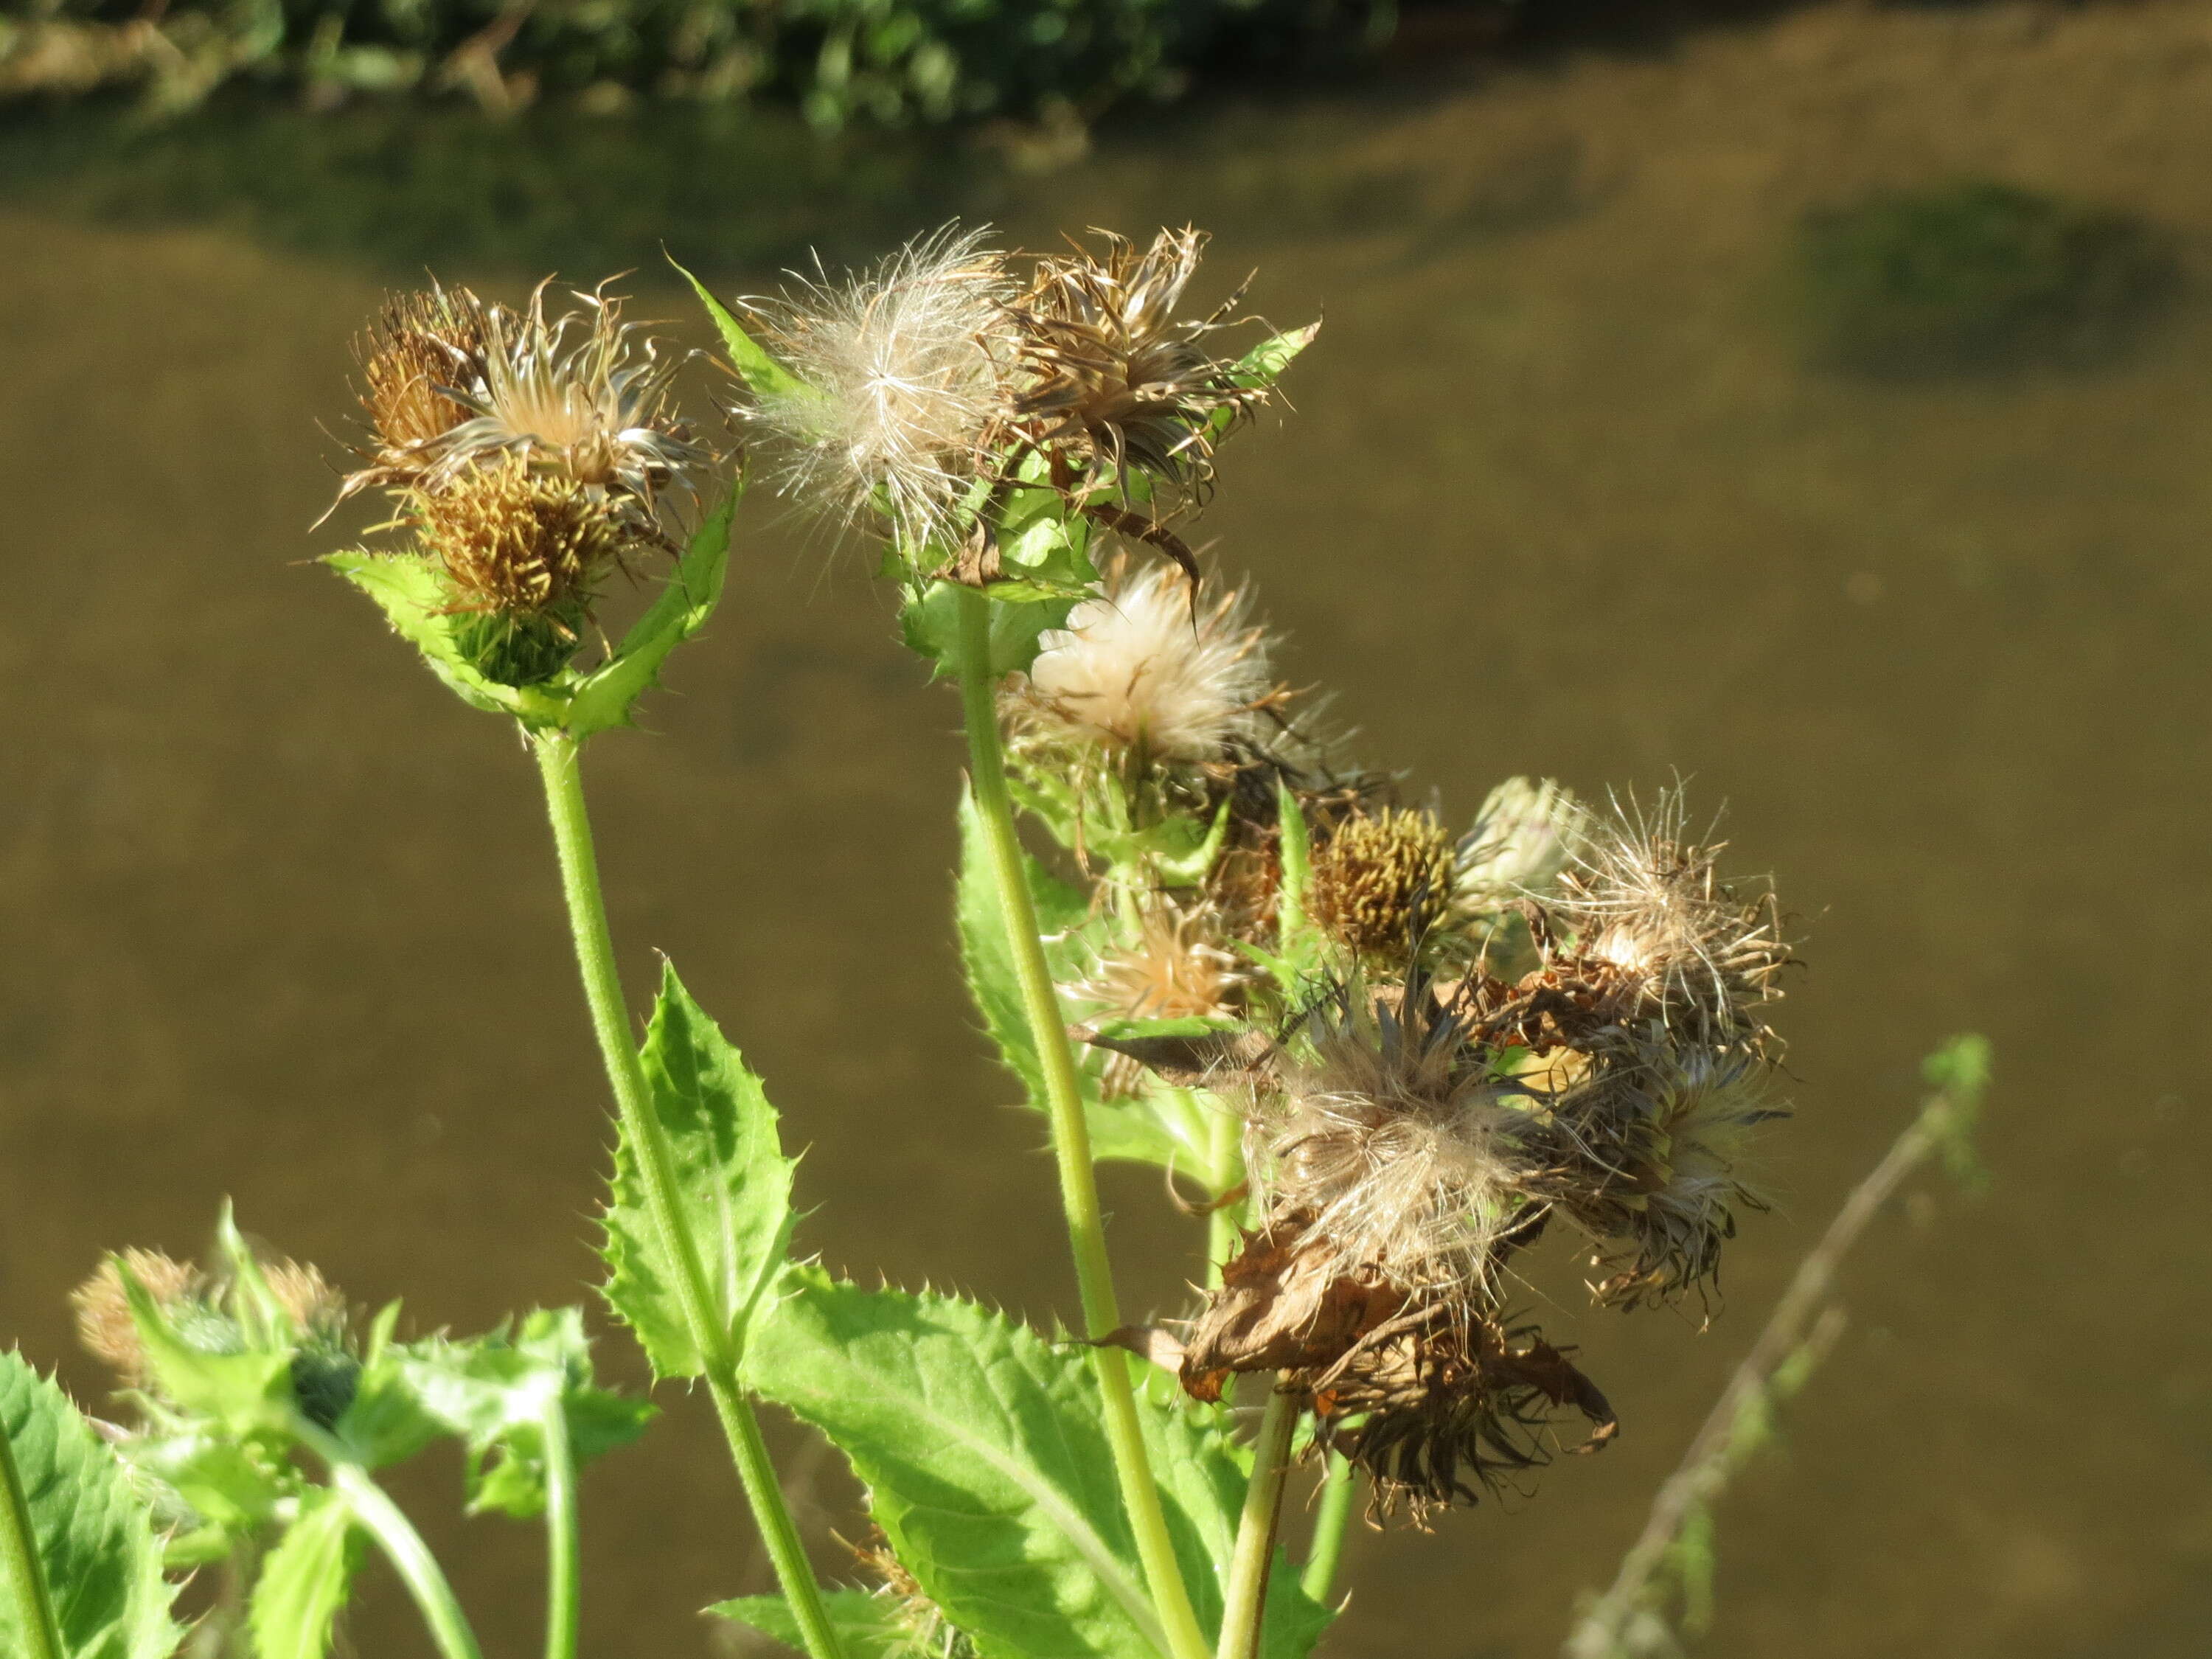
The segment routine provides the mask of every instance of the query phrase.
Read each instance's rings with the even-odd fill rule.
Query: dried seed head
[[[1789,957],[1772,894],[1743,901],[1717,878],[1716,861],[1725,843],[1699,847],[1685,840],[1682,798],[1670,791],[1648,817],[1638,814],[1610,825],[1586,816],[1572,862],[1559,878],[1559,896],[1549,906],[1555,927],[1572,936],[1572,954],[1584,962],[1607,965],[1641,984],[1647,1005],[1679,1036],[1716,1043],[1764,1041],[1768,1032],[1757,1010],[1782,994],[1775,983]]]
[[[352,1311],[342,1293],[331,1285],[317,1266],[284,1260],[264,1267],[264,1276],[276,1301],[304,1340],[335,1345],[342,1343],[348,1335]]]
[[[1431,929],[1444,920],[1451,906],[1455,866],[1453,840],[1434,815],[1425,811],[1387,808],[1372,816],[1356,816],[1340,823],[1313,860],[1309,902],[1314,919],[1335,939],[1363,962],[1402,963],[1411,959]]]
[[[665,356],[640,327],[620,321],[621,301],[601,289],[577,295],[585,308],[549,319],[544,308],[549,277],[521,312],[483,304],[465,290],[434,289],[389,305],[366,367],[369,404],[380,441],[368,466],[346,478],[340,498],[374,486],[403,490],[417,498],[441,494],[463,478],[505,460],[578,485],[605,501],[629,539],[665,544],[659,501],[670,491],[696,494],[696,472],[714,459],[711,448],[694,440],[670,408],[671,383],[684,358]]]
[[[1007,308],[1015,289],[984,231],[961,233],[951,226],[912,243],[871,272],[842,284],[804,280],[796,292],[755,307],[772,350],[802,385],[794,392],[756,393],[745,411],[751,422],[784,441],[781,491],[848,526],[879,510],[902,547],[952,546],[957,509],[988,464],[988,450],[1004,413],[1012,354]]]
[[[362,400],[378,443],[373,458],[388,467],[404,469],[410,458],[469,418],[471,411],[445,388],[477,386],[483,379],[487,315],[482,301],[466,288],[447,289],[434,284],[430,289],[388,297],[377,322],[356,343],[366,386]]]
[[[871,1594],[881,1602],[887,1603],[900,1639],[884,1649],[890,1659],[973,1659],[974,1647],[968,1636],[950,1623],[941,1609],[896,1556],[879,1530],[868,1547],[848,1546],[858,1560],[882,1580],[881,1587]]]
[[[1407,1294],[1476,1302],[1489,1291],[1501,1254],[1541,1214],[1537,1200],[1547,1162],[1521,1086],[1497,1073],[1486,1054],[1470,1044],[1459,1018],[1417,983],[1396,1006],[1352,989],[1309,1016],[1313,1058],[1288,1065],[1279,1094],[1257,1099],[1252,1164],[1264,1215],[1306,1217],[1303,1237],[1324,1250],[1335,1277],[1373,1270]]]
[[[109,1365],[127,1388],[143,1388],[150,1381],[143,1346],[130,1310],[123,1274],[125,1270],[172,1319],[205,1309],[210,1288],[207,1276],[193,1263],[179,1261],[158,1252],[131,1249],[122,1253],[121,1267],[109,1260],[71,1293],[78,1339],[86,1350]]]
[[[1487,1321],[1470,1328],[1438,1317],[1397,1332],[1352,1354],[1336,1376],[1315,1379],[1323,1438],[1366,1471],[1374,1483],[1373,1511],[1379,1518],[1404,1505],[1413,1524],[1425,1529],[1432,1515],[1457,1503],[1479,1502],[1476,1483],[1486,1488],[1550,1461],[1547,1420],[1562,1406],[1577,1409],[1593,1427],[1579,1450],[1595,1449],[1613,1438],[1618,1421],[1601,1393],[1557,1349],[1529,1330],[1510,1331]]]
[[[1179,574],[1158,564],[1134,565],[1124,559],[1111,567],[1097,596],[1075,606],[1066,629],[1041,635],[1039,653],[1025,678],[1010,684],[1006,704],[1018,739],[1027,744],[1102,749],[1142,761],[1201,765],[1234,759],[1262,749],[1280,729],[1271,713],[1283,700],[1273,678],[1266,629],[1250,623],[1251,599],[1241,587],[1193,609],[1190,591]]]
[[[1132,469],[1201,492],[1212,483],[1216,419],[1240,416],[1264,399],[1265,392],[1237,386],[1234,360],[1216,356],[1214,342],[1235,300],[1206,318],[1178,320],[1176,314],[1207,239],[1188,228],[1161,232],[1146,249],[1103,232],[1103,251],[1038,259],[1031,287],[1015,307],[1023,382],[1013,405],[1017,418],[1030,423],[1032,441],[1075,470],[1086,483],[1125,480]]]
[[[1616,1269],[1595,1287],[1601,1300],[1619,1306],[1662,1303],[1717,1280],[1722,1244],[1735,1235],[1737,1210],[1766,1207],[1746,1176],[1746,1158],[1757,1126],[1788,1114],[1767,1093],[1767,1067],[1747,1053],[1668,1046],[1651,1053],[1623,1079],[1615,1111],[1614,1178],[1603,1185],[1598,1204],[1567,1206],[1594,1232],[1631,1239],[1631,1249],[1609,1263]]]
[[[579,648],[594,598],[605,574],[621,565],[629,533],[605,494],[562,474],[535,471],[520,454],[508,454],[455,477],[442,490],[416,494],[412,503],[424,546],[441,563],[449,580],[452,611],[471,620],[459,630],[462,644],[488,676],[503,684],[535,684],[557,672]]]

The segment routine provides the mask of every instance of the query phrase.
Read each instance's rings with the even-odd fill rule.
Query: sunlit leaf
[[[670,262],[691,286],[716,328],[738,373],[757,396],[783,397],[805,393],[809,388],[774,358],[741,326],[733,315],[692,272],[672,258]]]
[[[848,1659],[943,1659],[940,1652],[921,1646],[890,1596],[851,1589],[823,1591],[821,1600]],[[756,1595],[719,1602],[706,1609],[711,1614],[750,1628],[793,1650],[805,1650],[799,1623],[781,1595]]]
[[[757,1078],[684,989],[671,965],[666,970],[642,1053],[653,1111],[672,1156],[676,1200],[701,1250],[713,1316],[742,1348],[747,1326],[766,1288],[781,1267],[793,1218],[789,1204],[793,1163],[781,1154],[775,1114]],[[678,1289],[678,1270],[649,1213],[635,1146],[619,1138],[602,1253],[611,1274],[605,1292],[616,1312],[635,1333],[659,1377],[699,1376],[704,1362],[686,1322]]]
[[[334,1622],[349,1598],[360,1554],[351,1510],[343,1498],[324,1488],[309,1488],[301,1497],[299,1515],[263,1565],[252,1593],[249,1617],[257,1659],[321,1659],[329,1651]]]
[[[656,684],[662,666],[676,647],[696,635],[710,617],[720,596],[732,544],[733,517],[741,489],[735,486],[702,524],[654,603],[631,629],[607,664],[580,678],[568,696],[563,725],[578,739],[613,726],[630,724],[635,702]]]
[[[40,1569],[46,1580],[67,1659],[167,1659],[182,1636],[168,1615],[173,1591],[163,1579],[161,1551],[147,1508],[121,1463],[62,1392],[13,1352],[0,1353],[0,1432],[6,1435],[24,1489]],[[27,1652],[27,1610],[17,1606],[0,1578],[0,1655]]]

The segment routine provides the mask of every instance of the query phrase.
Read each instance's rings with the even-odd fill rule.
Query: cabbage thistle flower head
[[[1270,664],[1267,631],[1252,623],[1249,595],[1236,587],[1193,609],[1191,592],[1182,574],[1166,565],[1122,561],[1111,567],[1095,596],[1076,605],[1065,629],[1046,632],[1025,679],[1015,682],[1006,694],[1013,726],[1024,740],[1078,750],[1101,750],[1137,761],[1203,766],[1258,751],[1279,726],[1273,715],[1283,700]]]
[[[1012,354],[1007,310],[1016,289],[983,229],[963,233],[951,226],[914,242],[873,270],[843,283],[807,279],[779,300],[755,304],[770,349],[799,384],[788,392],[756,392],[744,410],[750,422],[782,440],[781,491],[847,526],[880,513],[902,548],[949,547],[969,491],[994,465],[990,452],[1004,414]]]
[[[375,445],[341,489],[341,499],[370,487],[399,489],[416,497],[438,495],[473,471],[514,459],[536,475],[556,477],[606,502],[628,539],[667,545],[657,503],[670,490],[696,495],[696,475],[714,456],[672,413],[670,383],[685,359],[664,354],[639,325],[621,321],[621,300],[600,289],[576,295],[583,308],[548,319],[548,278],[520,311],[484,303],[465,289],[436,289],[391,302],[361,349]]]

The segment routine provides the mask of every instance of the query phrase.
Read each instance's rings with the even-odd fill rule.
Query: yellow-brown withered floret
[[[470,418],[471,411],[448,388],[477,386],[483,377],[487,313],[482,301],[466,288],[433,288],[388,298],[376,323],[356,343],[366,388],[362,400],[386,464],[404,467],[407,458]]]
[[[658,504],[665,492],[696,493],[696,475],[714,456],[673,414],[670,388],[683,356],[665,356],[641,327],[621,321],[621,301],[602,289],[577,295],[585,308],[548,318],[547,279],[521,311],[482,302],[465,289],[434,289],[390,302],[364,348],[365,398],[378,439],[365,466],[345,479],[339,499],[375,486],[420,497],[440,495],[471,474],[511,459],[535,472],[566,479],[603,498],[630,540],[668,545]]]
[[[1388,808],[1374,814],[1352,817],[1340,824],[1313,860],[1309,903],[1315,921],[1358,959],[1372,963],[1403,963],[1410,959],[1430,931],[1446,919],[1452,907],[1456,857],[1453,838],[1434,815],[1425,811]]]
[[[1202,491],[1212,479],[1216,416],[1238,417],[1265,399],[1263,392],[1237,386],[1234,359],[1217,355],[1215,343],[1235,300],[1204,318],[1180,319],[1176,315],[1207,240],[1202,232],[1161,231],[1148,248],[1103,232],[1103,250],[1039,258],[1030,288],[1015,307],[1023,378],[1013,406],[1017,418],[1032,423],[1033,441],[1088,483],[1136,470]]]
[[[207,1276],[196,1264],[179,1261],[161,1253],[133,1248],[122,1253],[120,1270],[116,1261],[108,1261],[70,1293],[78,1340],[87,1351],[109,1365],[126,1387],[143,1387],[149,1380],[143,1346],[131,1312],[123,1275],[126,1271],[159,1307],[170,1311],[205,1300],[210,1286]]]
[[[1220,916],[1208,905],[1182,907],[1156,896],[1145,910],[1133,940],[1114,945],[1101,955],[1090,975],[1067,991],[1074,1000],[1096,1006],[1103,1014],[1123,1018],[1156,1020],[1225,1017],[1235,1013],[1242,988],[1253,977],[1249,965],[1224,943]],[[1109,1098],[1129,1097],[1143,1092],[1145,1066],[1128,1055],[1115,1052],[1108,1060],[1103,1081]]]
[[[457,476],[441,491],[416,495],[413,507],[425,546],[437,557],[452,582],[455,610],[515,617],[562,616],[587,606],[603,577],[621,562],[624,538],[621,526],[599,495],[562,474],[537,472],[520,456],[507,456]]]

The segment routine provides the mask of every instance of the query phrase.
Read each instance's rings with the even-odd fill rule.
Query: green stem
[[[1042,944],[1018,841],[998,732],[995,676],[989,663],[990,601],[981,592],[960,589],[959,675],[975,800],[1000,898],[1027,1022],[1042,1072],[1059,1178],[1086,1334],[1095,1345],[1120,1328],[1121,1322],[1093,1170],[1079,1075]],[[1105,1407],[1105,1425],[1124,1502],[1172,1659],[1206,1659],[1207,1648],[1183,1583],[1148,1459],[1125,1352],[1109,1345],[1090,1348]]]
[[[1214,1206],[1208,1213],[1207,1260],[1206,1282],[1209,1290],[1220,1285],[1223,1267],[1240,1248],[1243,1237],[1238,1218],[1243,1207],[1242,1200],[1222,1201],[1244,1178],[1239,1141],[1243,1126],[1237,1116],[1218,1101],[1211,1104],[1210,1136],[1211,1176],[1215,1182]]]
[[[319,1431],[303,1436],[330,1464],[332,1487],[344,1498],[354,1517],[370,1534],[403,1581],[416,1605],[443,1659],[481,1659],[481,1650],[468,1620],[439,1563],[410,1522],[358,1461],[334,1437]]]
[[[1358,1486],[1357,1472],[1347,1460],[1333,1452],[1328,1459],[1328,1472],[1322,1487],[1315,1526],[1301,1582],[1305,1593],[1316,1601],[1326,1603],[1330,1597],[1340,1564]]]
[[[1242,1511],[1224,1595],[1224,1612],[1216,1659],[1255,1659],[1260,1650],[1267,1587],[1274,1551],[1292,1436],[1305,1395],[1284,1390],[1279,1379],[1272,1384],[1255,1446],[1253,1469]]]
[[[544,1516],[548,1546],[548,1574],[545,1659],[574,1659],[577,1644],[580,1587],[579,1524],[575,1461],[563,1402],[557,1389],[550,1389],[541,1421],[546,1491]]]
[[[726,1438],[784,1596],[811,1659],[842,1659],[842,1649],[750,1403],[738,1382],[736,1350],[726,1322],[717,1317],[702,1253],[678,1201],[674,1158],[653,1112],[614,959],[580,776],[579,743],[563,732],[538,733],[535,742],[584,991],[627,1142],[633,1151],[651,1220],[665,1255],[677,1267],[675,1289]]]
[[[16,1623],[27,1644],[22,1659],[67,1659],[48,1584],[38,1552],[36,1532],[6,1425],[0,1422],[0,1578],[17,1611]]]

